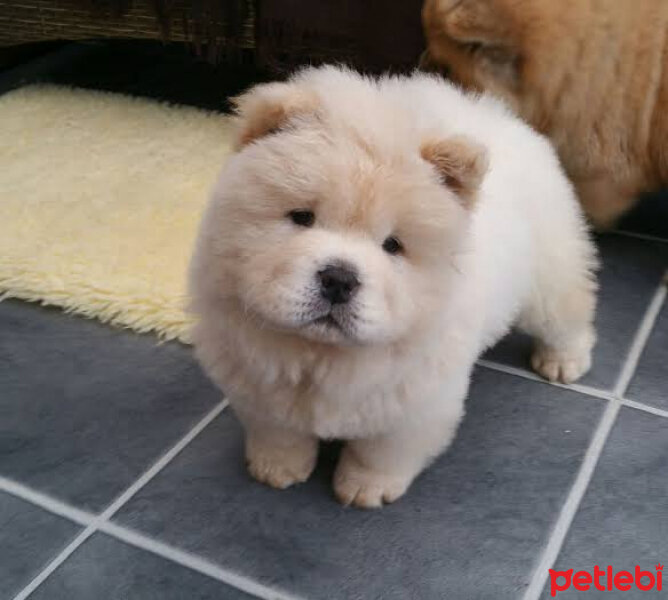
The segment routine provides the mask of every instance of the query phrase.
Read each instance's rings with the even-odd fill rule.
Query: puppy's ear
[[[488,153],[485,147],[465,136],[454,136],[443,140],[429,141],[424,143],[421,148],[421,156],[435,167],[444,185],[453,190],[461,200],[465,208],[471,208],[474,204],[477,192],[488,169],[489,164]]]
[[[271,83],[258,85],[243,94],[231,99],[237,119],[238,131],[236,143],[237,151],[256,139],[269,134],[281,128],[293,117],[297,115],[315,111],[317,107],[317,99],[315,95],[293,83]]]

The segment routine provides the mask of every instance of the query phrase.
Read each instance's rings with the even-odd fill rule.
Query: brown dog
[[[654,190],[668,183],[668,0],[426,0],[423,9],[423,21],[428,47],[423,56],[423,66],[447,71],[449,76],[469,89],[488,90],[501,96],[524,118],[554,142],[564,166],[575,184],[586,212],[597,227],[609,227],[633,204],[639,193]]]

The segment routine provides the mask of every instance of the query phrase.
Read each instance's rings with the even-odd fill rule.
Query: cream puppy
[[[191,267],[192,309],[199,319],[193,334],[196,353],[207,373],[226,393],[245,429],[247,466],[254,478],[280,489],[307,479],[315,465],[319,439],[339,438],[346,442],[334,477],[334,491],[342,503],[371,508],[398,499],[424,467],[451,443],[462,416],[472,368],[479,354],[517,323],[537,339],[532,366],[547,379],[570,382],[588,370],[595,336],[592,325],[595,306],[594,253],[575,196],[548,141],[515,118],[496,99],[465,95],[450,84],[425,75],[368,79],[337,67],[304,70],[287,82],[259,85],[237,99],[238,149],[224,167],[202,221]]]

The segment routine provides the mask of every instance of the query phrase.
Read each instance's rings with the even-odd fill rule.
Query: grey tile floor
[[[527,338],[512,334],[482,359],[474,374],[467,415],[454,446],[417,480],[410,493],[394,505],[372,512],[339,507],[329,485],[338,447],[325,446],[315,476],[306,484],[279,493],[251,481],[243,467],[241,430],[216,389],[204,378],[186,347],[110,328],[54,310],[15,301],[0,302],[0,600],[270,599],[551,599],[549,569],[592,571],[595,564],[633,572],[635,565],[654,574],[656,563],[668,563],[668,308],[664,276],[668,265],[668,224],[665,197],[645,203],[624,225],[631,235],[612,234],[599,238],[603,264],[595,362],[591,373],[575,386],[545,384],[526,369],[529,347]],[[667,591],[576,591],[572,587],[557,598],[661,598]],[[117,81],[100,66],[79,58],[88,76]],[[58,80],[77,80],[67,60],[57,62]],[[55,72],[43,61],[27,74]]]

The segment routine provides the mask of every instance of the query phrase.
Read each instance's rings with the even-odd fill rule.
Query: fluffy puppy
[[[525,119],[554,142],[566,171],[574,182],[584,209],[599,228],[609,227],[634,203],[641,192],[653,191],[668,184],[668,4],[665,0],[460,0],[426,0],[423,7],[423,21],[427,44],[422,66],[446,70],[451,78],[470,89],[491,91],[503,98]]]
[[[518,321],[538,339],[532,365],[549,380],[572,381],[589,369],[595,296],[592,268],[595,257],[574,194],[549,143],[491,98],[466,96],[450,84],[425,75],[402,78],[367,79],[346,70],[330,67],[302,71],[287,82],[259,85],[237,99],[238,151],[226,163],[204,215],[191,267],[192,307],[198,318],[193,337],[197,356],[208,374],[226,393],[245,429],[248,469],[256,479],[281,489],[308,478],[315,464],[319,439],[345,439],[334,481],[335,493],[342,502],[370,508],[398,499],[425,465],[451,442],[462,416],[471,370],[479,354]]]

